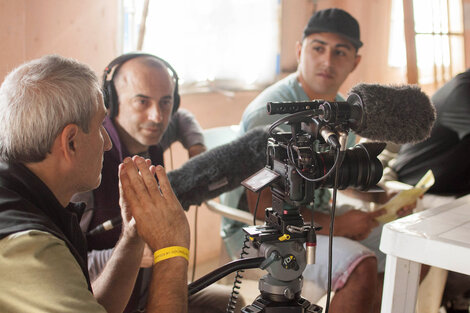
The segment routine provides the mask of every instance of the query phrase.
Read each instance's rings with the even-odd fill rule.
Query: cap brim
[[[363,43],[359,40],[349,36],[347,36],[342,33],[334,31],[335,30],[320,28],[321,27],[317,27],[313,28],[308,28],[304,30],[304,32],[303,39],[308,36],[314,33],[322,33],[320,32],[334,33],[339,35],[351,42],[356,49],[357,49],[363,46]]]

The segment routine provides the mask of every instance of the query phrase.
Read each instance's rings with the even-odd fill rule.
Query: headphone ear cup
[[[109,94],[109,81],[104,81],[102,90],[103,96],[104,106],[105,104],[106,109],[109,109],[110,107],[109,101],[110,103]]]
[[[173,98],[174,98],[173,105],[173,109],[172,114],[173,114],[178,110],[180,103],[180,96],[178,90],[178,85],[176,81],[175,88]]]
[[[109,114],[110,118],[113,118],[117,116],[118,112],[118,98],[116,90],[113,81],[106,81],[105,84],[105,105],[108,110],[109,110]]]

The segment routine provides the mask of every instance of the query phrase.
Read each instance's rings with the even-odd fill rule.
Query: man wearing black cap
[[[267,114],[266,103],[270,101],[306,101],[316,99],[323,99],[329,101],[345,101],[338,93],[340,86],[357,66],[362,58],[357,51],[363,44],[360,40],[360,32],[358,22],[348,13],[341,9],[333,8],[316,12],[310,19],[303,33],[302,40],[297,43],[297,54],[298,66],[297,71],[264,90],[245,110],[240,125],[240,135],[255,127],[262,125],[269,125],[283,116]],[[384,266],[385,256],[375,258],[380,254],[378,247],[380,236],[380,229],[375,227],[379,224],[374,218],[383,212],[368,213],[348,207],[343,210],[342,215],[336,217],[334,231],[332,289],[336,292],[331,304],[331,312],[372,312],[374,307],[379,308],[376,298],[378,285],[377,269]],[[329,209],[330,192],[326,189],[317,189],[315,193],[315,202],[314,216],[315,222],[321,224],[323,228],[318,236],[316,264],[307,267],[303,274],[305,283],[312,282],[324,293],[327,287],[328,236],[330,220]],[[229,254],[235,259],[244,237],[241,223],[226,220],[222,232]],[[257,195],[249,194],[243,195],[243,189],[239,188],[226,196],[222,201],[229,206],[254,210]],[[272,201],[270,191],[266,189],[262,192],[258,208],[258,218],[264,220],[264,209],[271,206]],[[319,300],[304,288],[302,295],[311,301]],[[305,220],[310,220],[312,211],[306,208],[301,211]],[[354,134],[350,134],[347,146],[352,146],[356,140]]]

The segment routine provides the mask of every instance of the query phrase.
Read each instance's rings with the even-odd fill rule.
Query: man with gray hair
[[[78,223],[84,205],[69,203],[73,194],[96,188],[100,184],[103,153],[111,148],[110,138],[102,125],[106,113],[97,77],[89,67],[76,61],[58,56],[48,56],[23,64],[8,75],[0,88],[0,266],[2,270],[2,283],[0,289],[0,306],[3,312],[122,312],[129,298],[141,261],[139,257],[128,259],[127,255],[141,256],[145,242],[156,252],[147,312],[187,312],[187,259],[189,243],[189,226],[181,206],[173,193],[163,168],[150,165],[149,161],[140,157],[126,158],[119,168],[121,213],[123,218],[121,238],[103,273],[92,284],[88,276],[86,249],[86,243]],[[162,258],[161,253],[168,255],[168,259]],[[156,174],[159,183],[153,178]]]

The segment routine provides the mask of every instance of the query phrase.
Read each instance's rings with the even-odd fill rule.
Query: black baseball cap
[[[351,42],[356,49],[360,48],[363,44],[360,40],[360,31],[358,21],[344,10],[337,8],[330,8],[328,9],[322,10],[315,12],[309,20],[307,25],[304,30],[303,35],[303,39],[313,33],[326,32],[335,33],[341,35]]]

